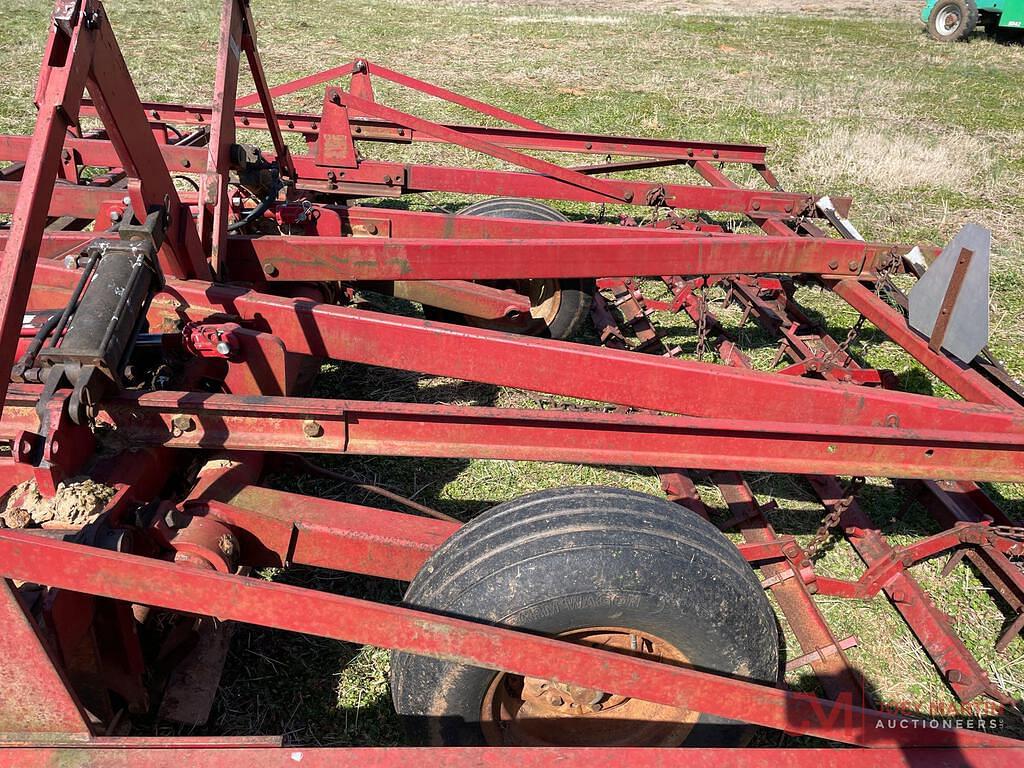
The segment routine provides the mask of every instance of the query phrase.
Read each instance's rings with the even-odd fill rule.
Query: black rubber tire
[[[537,492],[497,506],[460,529],[433,554],[410,585],[404,602],[411,607],[554,635],[574,629],[614,626],[652,633],[682,651],[694,666],[773,684],[779,679],[779,639],[776,619],[757,577],[735,547],[710,523],[684,508],[647,494],[606,487],[573,487]],[[472,745],[485,743],[479,720],[483,700],[495,672],[394,651],[391,660],[391,687],[394,704],[414,741],[436,745]],[[747,725],[702,713],[685,740],[685,746],[722,746],[746,743],[752,729]]]
[[[941,0],[935,6],[929,16],[927,27],[929,35],[935,40],[942,42],[952,42],[966,40],[977,28],[979,20],[979,12],[976,0]],[[949,10],[954,10],[959,14],[960,22],[953,30],[939,29],[939,22],[941,16]]]
[[[589,313],[594,287],[593,279],[560,279],[556,281],[560,297],[558,309],[550,322],[539,321],[525,326],[520,331],[500,322],[496,323],[429,306],[424,306],[424,315],[429,319],[484,328],[491,328],[563,340],[572,338],[577,332]],[[491,218],[506,218],[528,220],[566,222],[570,220],[558,211],[548,206],[526,198],[491,198],[474,203],[459,211],[458,215]]]

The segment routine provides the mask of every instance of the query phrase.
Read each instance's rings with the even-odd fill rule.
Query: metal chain
[[[855,500],[857,493],[864,484],[865,477],[853,477],[843,491],[841,498],[836,501],[831,508],[822,518],[818,529],[804,550],[808,559],[814,559],[830,538],[831,530],[839,524],[844,513],[848,510]]]
[[[860,315],[858,319],[848,332],[844,341],[838,344],[834,350],[829,350],[821,359],[819,363],[820,370],[826,371],[843,355],[848,355],[848,351],[850,347],[858,337],[866,320],[865,315]]]
[[[848,332],[844,341],[838,344],[836,348],[827,352],[821,359],[819,363],[819,369],[826,372],[843,355],[848,355],[850,347],[858,338],[866,321],[866,317],[861,313],[858,319]],[[883,293],[890,296],[892,288],[890,278],[900,261],[895,252],[891,252],[888,259],[876,270],[876,277],[874,293],[877,297],[891,304]]]
[[[1024,541],[1024,526],[998,525],[1000,526],[990,526],[989,530],[993,533],[1001,537],[1018,541]]]
[[[876,271],[876,276],[874,293],[880,299],[900,310],[902,313],[902,308],[892,300],[892,296],[894,287],[891,281],[891,276],[895,273],[897,268],[901,262],[901,258],[894,251],[890,251],[889,257]]]

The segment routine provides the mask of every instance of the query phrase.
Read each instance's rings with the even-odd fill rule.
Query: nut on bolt
[[[172,430],[177,434],[181,434],[193,431],[196,427],[195,420],[190,416],[182,414],[179,414],[172,419],[171,424]]]
[[[308,419],[303,422],[303,432],[307,437],[314,438],[319,438],[324,434],[324,430],[321,424],[319,424],[316,420]]]
[[[234,539],[230,534],[224,534],[218,538],[218,549],[227,557],[232,557],[235,553],[236,547]]]

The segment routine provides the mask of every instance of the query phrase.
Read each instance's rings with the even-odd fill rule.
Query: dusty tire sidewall
[[[461,551],[446,559],[443,546],[411,585],[406,601],[417,607],[552,635],[590,627],[623,627],[654,635],[678,648],[694,666],[770,682],[778,679],[778,636],[776,619],[756,579],[733,545],[707,522],[698,518],[686,522],[701,529],[693,537],[708,544],[683,551],[660,551],[646,542],[644,531],[621,531],[612,524],[607,531],[591,531],[585,546],[539,555],[528,547],[509,554],[495,573],[480,574],[477,580],[453,578]],[[482,700],[496,672],[396,652],[392,656],[392,695],[414,740],[437,745],[483,744],[479,723]],[[686,747],[743,744],[750,726],[703,714],[686,741]],[[663,500],[631,492],[611,495],[634,508],[628,512],[641,514],[651,505],[665,515],[693,515]],[[735,570],[727,573],[721,562],[731,556]],[[537,534],[527,526],[520,535],[527,539]],[[433,591],[432,582],[442,585]]]

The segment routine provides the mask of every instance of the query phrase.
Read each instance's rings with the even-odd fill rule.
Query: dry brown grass
[[[962,133],[922,136],[906,131],[899,133],[886,129],[866,127],[853,130],[843,127],[835,127],[818,135],[806,146],[801,159],[802,169],[805,174],[818,180],[822,188],[837,188],[854,184],[871,187],[883,194],[922,188],[947,188],[965,191],[976,187],[979,180],[984,179],[991,163],[988,146],[978,138]]]

